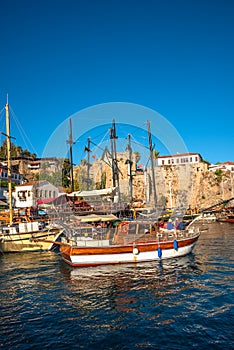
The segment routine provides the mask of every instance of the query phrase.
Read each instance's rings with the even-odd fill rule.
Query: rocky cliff
[[[208,170],[207,163],[201,162],[196,164],[188,165],[155,166],[154,169],[156,184],[156,188],[154,189],[152,178],[152,171],[150,167],[145,171],[141,169],[136,170],[136,163],[133,158],[133,198],[135,201],[154,202],[154,192],[156,192],[157,201],[161,206],[172,207],[194,208],[203,209],[213,205],[220,201],[228,199],[234,196],[234,173],[229,171],[224,171],[218,174]],[[101,160],[98,160],[91,164],[90,175],[94,187],[98,188],[101,184],[103,177],[105,173],[105,187],[111,187],[113,183],[112,178],[112,167]],[[129,201],[129,166],[126,161],[127,159],[127,153],[118,154],[119,182],[121,190],[122,200]],[[85,167],[79,166],[75,170],[77,179],[80,174],[85,174]]]

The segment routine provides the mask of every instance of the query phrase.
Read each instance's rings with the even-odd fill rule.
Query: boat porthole
[[[134,247],[136,248],[133,248],[133,253],[134,255],[138,255],[139,253],[139,252],[138,248]]]

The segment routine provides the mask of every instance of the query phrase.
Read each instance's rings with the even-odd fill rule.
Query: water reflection
[[[155,307],[159,305],[173,304],[173,298],[177,303],[181,301],[177,296],[191,287],[187,280],[196,280],[195,275],[202,273],[196,261],[195,255],[191,254],[183,258],[151,263],[145,263],[134,265],[125,265],[103,266],[89,269],[87,268],[78,269],[69,267],[63,263],[60,266],[60,271],[74,299],[69,301],[73,307],[91,312],[97,309],[114,310],[123,313],[138,313],[144,303],[148,308]]]
[[[174,348],[185,349],[196,346],[203,348],[213,348],[214,343],[220,348],[230,348],[231,338],[230,320],[233,315],[233,235],[234,225],[209,224],[208,230],[203,232],[193,253],[182,258],[132,265],[119,265],[90,268],[71,268],[63,262],[59,254],[54,252],[0,255],[0,280],[1,286],[0,303],[1,307],[0,338],[0,346],[10,349],[17,348],[27,349],[32,348],[56,349],[73,348],[96,349],[135,349],[140,348],[163,349]],[[160,347],[158,341],[158,334],[160,334]],[[208,338],[203,336],[209,334]]]

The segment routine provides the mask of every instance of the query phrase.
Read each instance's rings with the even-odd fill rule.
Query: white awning
[[[117,219],[119,218],[112,214],[102,215],[91,214],[91,215],[80,216],[76,216],[76,220],[79,220],[84,223],[93,222],[97,222],[101,221],[103,222],[119,220]]]
[[[96,197],[103,196],[114,195],[117,187],[113,187],[109,188],[97,190],[83,191],[78,191],[68,194],[68,196],[73,197]]]

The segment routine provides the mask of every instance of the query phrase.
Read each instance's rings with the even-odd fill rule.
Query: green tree
[[[36,158],[36,154],[35,153],[31,153],[26,149],[23,150],[21,146],[16,145],[12,142],[10,143],[11,151],[11,157],[14,158],[21,156],[33,157],[34,159]],[[6,139],[5,139],[0,147],[0,157],[2,158],[6,158],[7,156],[7,144]]]
[[[67,158],[66,157],[63,161],[62,170],[62,186],[66,188],[70,187],[71,185],[71,181],[70,177],[71,173],[71,163],[69,159]]]
[[[155,150],[153,150],[153,158],[156,165],[156,162],[159,155],[159,151]]]
[[[221,183],[222,179],[222,170],[221,169],[217,169],[215,172],[217,182],[220,183]]]

